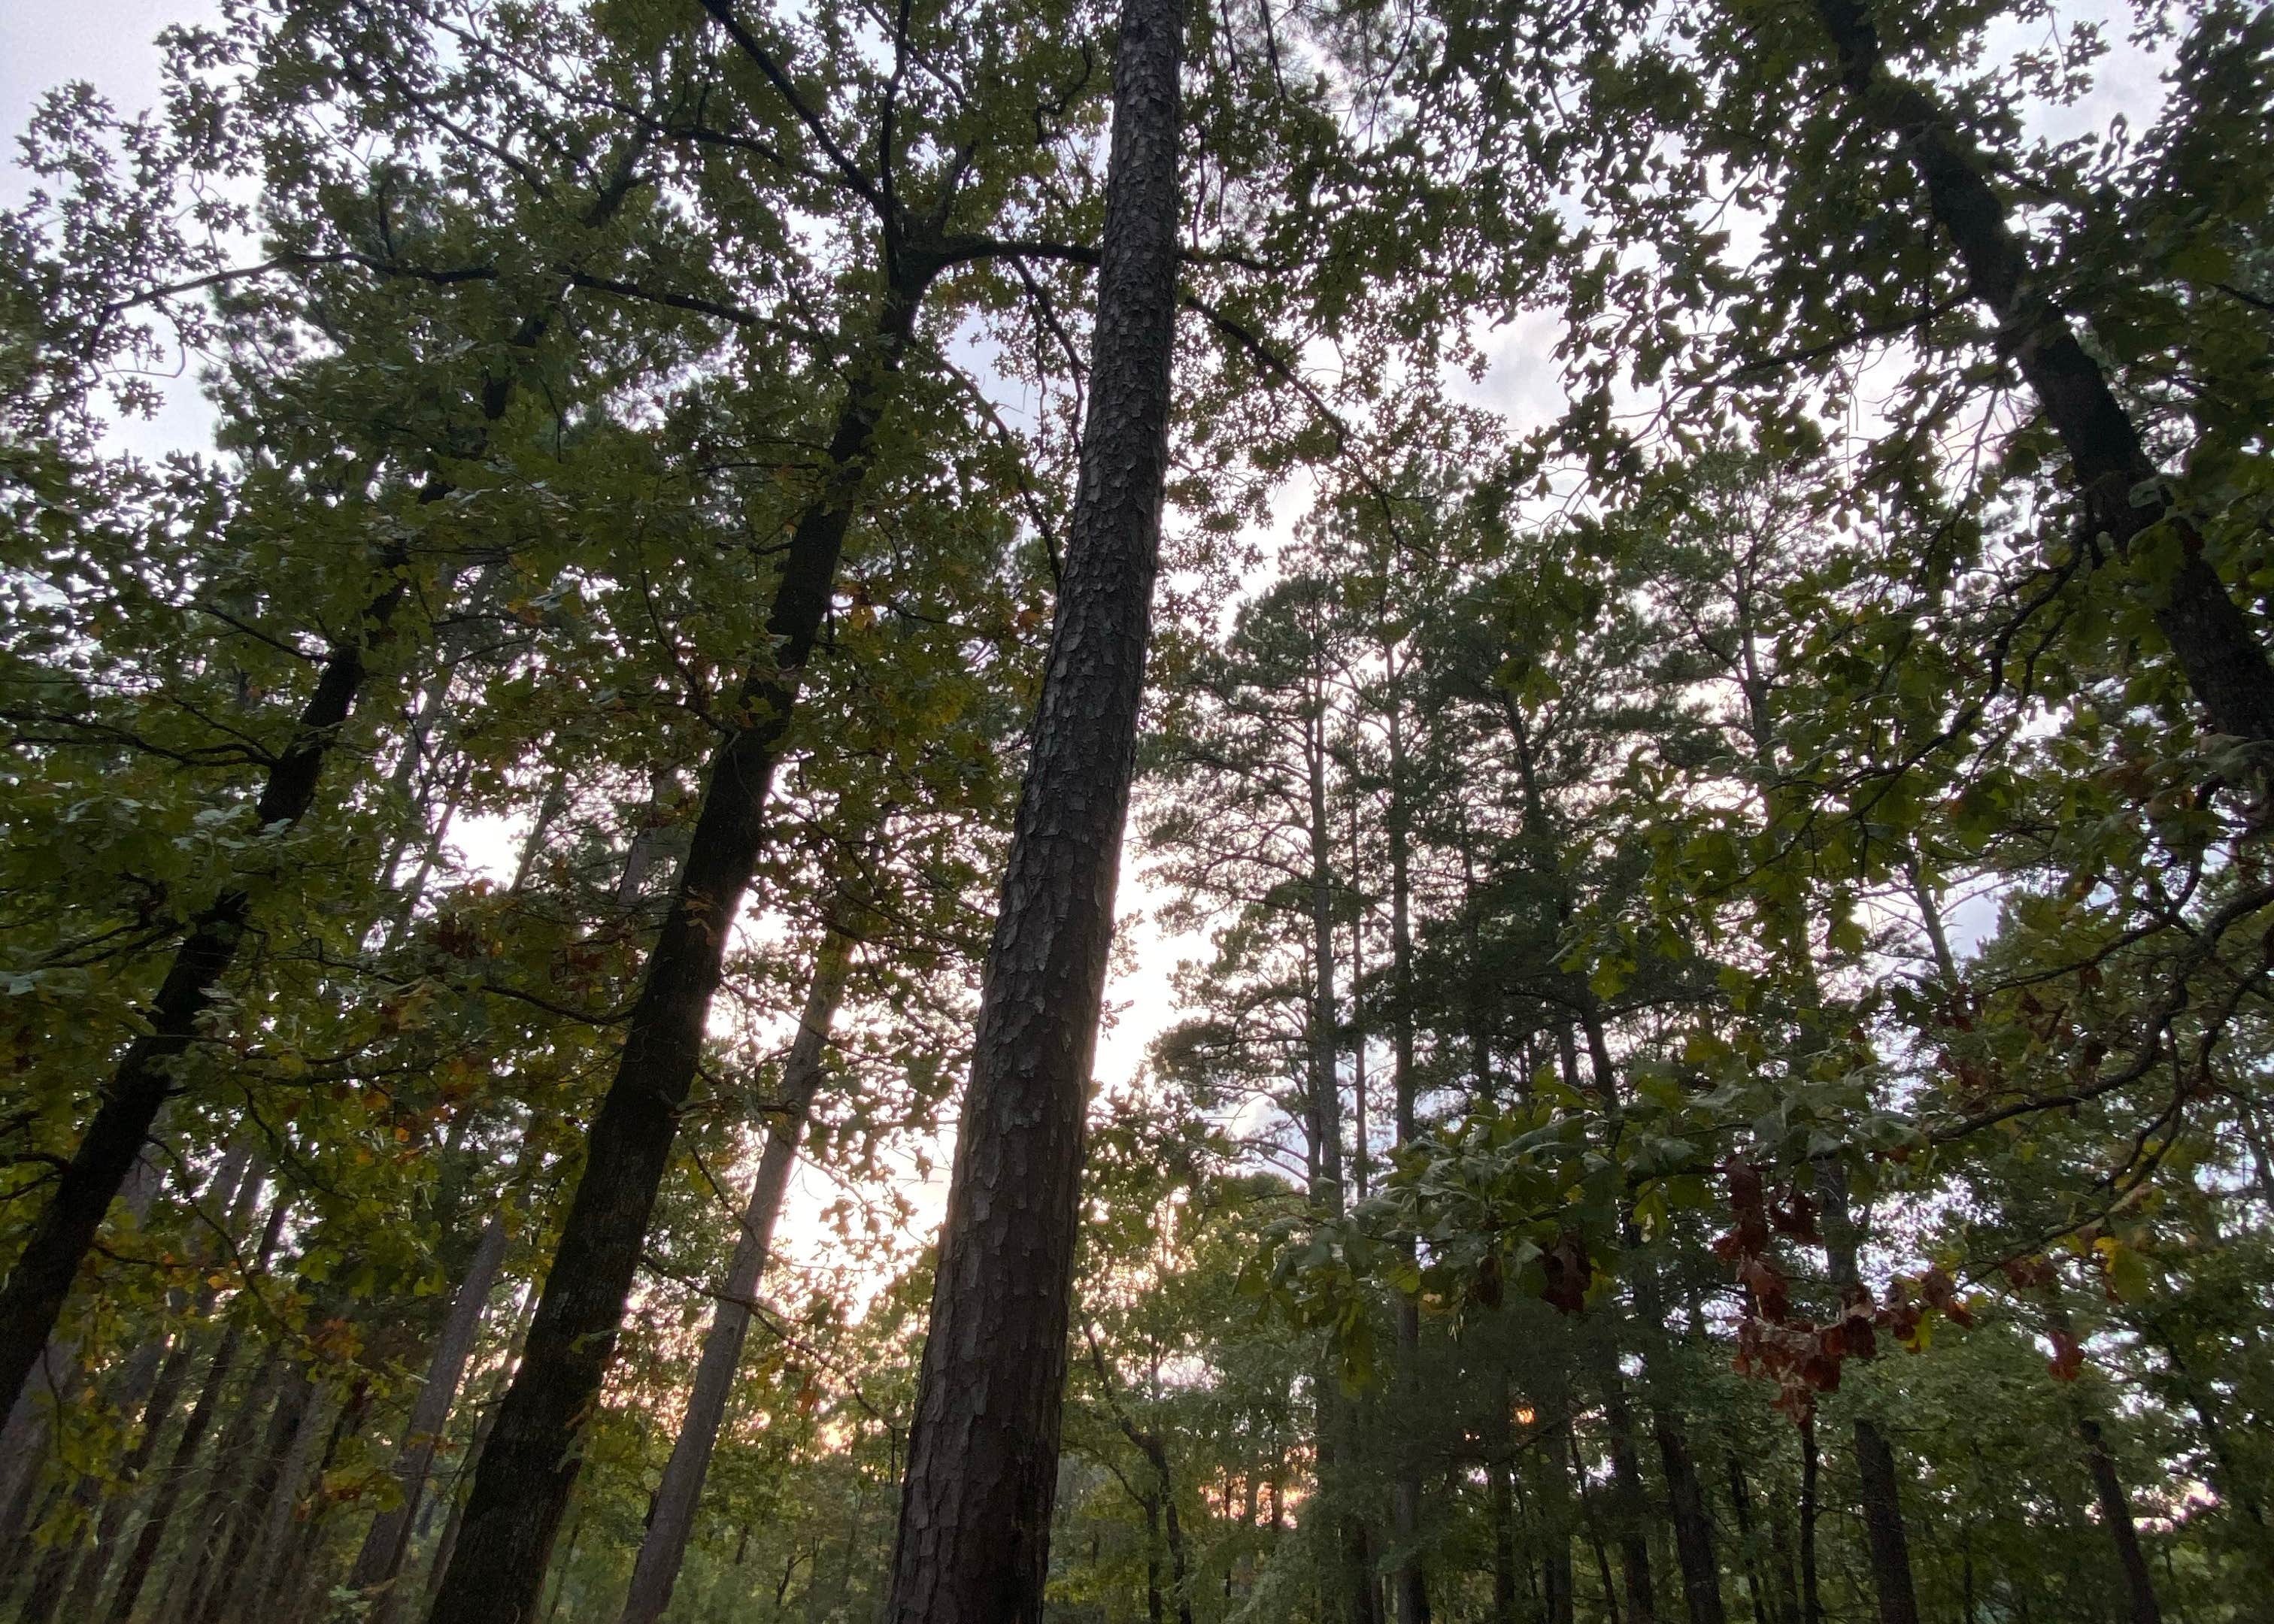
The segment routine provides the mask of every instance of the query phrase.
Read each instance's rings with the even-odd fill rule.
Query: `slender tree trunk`
[[[173,1338],[155,1372],[135,1438],[120,1463],[118,1477],[124,1485],[134,1485],[156,1454],[169,1420],[175,1412],[198,1349],[199,1335],[218,1292],[209,1279],[185,1304],[178,1289],[169,1295],[175,1310],[183,1313],[183,1330]],[[133,1506],[134,1496],[122,1488],[105,1500],[92,1541],[77,1564],[69,1589],[43,1616],[75,1619],[94,1619],[102,1583]],[[246,1235],[263,1182],[260,1165],[243,1147],[230,1149],[204,1195],[219,1208],[216,1222],[232,1244]],[[193,1261],[206,1258],[208,1249],[193,1240],[188,1255]]]
[[[509,1237],[502,1209],[489,1216],[451,1304],[405,1426],[394,1469],[399,1498],[396,1505],[375,1515],[346,1582],[350,1588],[361,1592],[392,1583],[398,1575],[433,1458],[478,1335],[482,1313],[503,1265]]]
[[[1371,1188],[1371,1139],[1367,1062],[1368,1029],[1364,993],[1366,905],[1359,883],[1364,862],[1357,796],[1352,798],[1350,812],[1350,871],[1353,900],[1351,937],[1351,1050],[1352,1060],[1353,1136],[1351,1173],[1358,1199],[1367,1200]]]
[[[1727,1624],[1710,1511],[1687,1440],[1679,1425],[1662,1407],[1657,1408],[1653,1424],[1667,1481],[1678,1564],[1683,1573],[1685,1598],[1691,1624]]]
[[[1413,969],[1411,923],[1410,808],[1406,803],[1401,673],[1394,650],[1385,650],[1389,683],[1389,786],[1388,830],[1391,868],[1394,1073],[1397,1145],[1404,1149],[1417,1133]],[[1422,1487],[1419,1460],[1409,1443],[1399,1450],[1392,1491],[1393,1531],[1399,1550],[1393,1580],[1397,1624],[1429,1624],[1430,1608],[1426,1575],[1419,1551]],[[1399,1293],[1396,1304],[1399,1369],[1411,1400],[1420,1362],[1419,1301]],[[1414,1242],[1405,1242],[1409,1258],[1414,1254]]]
[[[1493,1624],[1517,1624],[1518,1597],[1514,1483],[1514,1435],[1510,1416],[1510,1395],[1504,1380],[1487,1383],[1486,1412],[1480,1432],[1486,1459],[1493,1559]]]
[[[2257,633],[2202,553],[2202,538],[2161,489],[2138,431],[2056,303],[2036,282],[2027,248],[2012,229],[2006,206],[1991,183],[1992,166],[1929,90],[1887,70],[1869,0],[1817,0],[1816,11],[1835,47],[1841,79],[1864,117],[1898,141],[1925,188],[1931,214],[1955,249],[1969,293],[1994,316],[2006,347],[2067,452],[2083,500],[2089,532],[2079,543],[2097,554],[2104,534],[2120,558],[2151,525],[2176,519],[2183,558],[2168,580],[2150,589],[2155,618],[2213,728],[2254,741],[2274,738],[2274,670]]]
[[[1919,1616],[1894,1455],[1873,1419],[1859,1414],[1853,1425],[1861,1503],[1881,1624],[1918,1624]],[[1856,1261],[1860,1237],[1852,1217],[1846,1167],[1835,1156],[1818,1159],[1815,1170],[1822,1215],[1829,1279],[1844,1308],[1866,1302]]]
[[[1544,1378],[1537,1386],[1533,1400],[1535,1433],[1531,1442],[1537,1466],[1539,1525],[1541,1532],[1545,1624],[1573,1624],[1576,1605],[1576,1582],[1571,1551],[1574,1505],[1570,1438],[1574,1432],[1568,1377],[1561,1349],[1551,1349],[1542,1361]],[[1565,1447],[1542,1447],[1543,1436],[1565,1435]]]
[[[1161,1564],[1162,1545],[1160,1502],[1156,1495],[1146,1497],[1142,1502],[1146,1522],[1145,1582],[1146,1614],[1148,1624],[1164,1624],[1165,1619],[1163,1594],[1161,1583]]]
[[[1648,1504],[1635,1446],[1634,1426],[1616,1357],[1605,1349],[1599,1372],[1604,1403],[1608,1447],[1612,1466],[1612,1483],[1623,1579],[1629,1615],[1635,1624],[1654,1624],[1656,1614],[1648,1538]]]
[[[198,1397],[172,1451],[105,1617],[106,1624],[127,1624],[154,1562],[181,1496],[190,1480],[200,1444],[223,1397],[245,1334],[242,1321],[231,1321],[212,1357]],[[266,1268],[281,1236],[290,1202],[281,1195],[273,1204],[254,1257],[256,1271]],[[258,1191],[259,1177],[248,1175],[247,1186]]]
[[[1322,666],[1314,658],[1303,734],[1308,797],[1309,878],[1312,977],[1307,1022],[1314,1207],[1322,1214],[1340,1214],[1344,1204],[1342,1105],[1337,1068],[1338,1014],[1334,924],[1334,875],[1328,819],[1325,676]],[[1381,1615],[1369,1531],[1349,1492],[1360,1422],[1357,1404],[1342,1389],[1338,1365],[1329,1351],[1315,1377],[1318,1397],[1317,1473],[1321,1500],[1329,1509],[1321,1533],[1335,1546],[1328,1566],[1338,1577],[1347,1624],[1378,1624]]]
[[[307,1511],[282,1552],[273,1583],[274,1604],[270,1613],[283,1624],[294,1624],[323,1609],[323,1598],[328,1588],[316,1563],[335,1505],[321,1489],[343,1447],[360,1432],[369,1419],[371,1408],[368,1380],[358,1380],[328,1433],[324,1449],[309,1472],[308,1487],[314,1491]]]
[[[49,1334],[39,1353],[33,1379],[26,1382],[6,1410],[7,1422],[0,1431],[0,1573],[13,1570],[21,1543],[33,1530],[29,1513],[47,1462],[53,1410],[72,1401],[80,1377],[78,1340]],[[156,1157],[139,1154],[119,1194],[120,1207],[135,1225],[143,1222],[163,1187],[163,1175]]]
[[[215,1519],[216,1538],[206,1546],[184,1594],[192,1599],[176,1616],[194,1624],[220,1624],[241,1583],[259,1574],[258,1559],[275,1523],[275,1508],[282,1500],[288,1519],[292,1485],[285,1477],[295,1464],[305,1465],[312,1415],[322,1395],[305,1366],[296,1365],[285,1379],[268,1413],[268,1425],[244,1494],[232,1504],[223,1501],[224,1518]]]
[[[1740,1460],[1734,1449],[1724,1453],[1730,1498],[1743,1549],[1743,1566],[1755,1624],[1773,1624],[1772,1612],[1761,1572],[1760,1553],[1757,1545],[1750,1490]]]
[[[1609,1555],[1602,1535],[1602,1520],[1594,1510],[1583,1461],[1579,1455],[1577,1429],[1573,1427],[1568,1436],[1570,1462],[1580,1512],[1581,1522],[1594,1557],[1608,1624],[1621,1624],[1621,1614]]]
[[[1798,1536],[1802,1618],[1804,1624],[1823,1624],[1818,1557],[1818,1484],[1820,1456],[1815,1436],[1812,1417],[1804,1417],[1801,1424],[1802,1476],[1798,1513]]]
[[[291,1577],[290,1568],[301,1492],[345,1410],[328,1387],[311,1382],[310,1395],[260,1499],[254,1502],[259,1517],[246,1516],[245,1526],[250,1530],[242,1562],[232,1571],[222,1573],[212,1591],[206,1617],[215,1624],[235,1620],[281,1616],[288,1605]]]
[[[1182,14],[1178,0],[1126,0],[1114,66],[1115,101],[1088,414],[1067,560],[984,985],[915,1409],[886,1618],[890,1624],[1030,1624],[1040,1617],[1055,1482],[1084,1109],[1113,921],[1112,910],[1133,756],[1163,499],[1176,296]]]
[[[57,1618],[66,1586],[81,1555],[82,1538],[55,1539],[41,1554],[21,1614],[28,1621]],[[163,1337],[148,1340],[129,1356],[105,1402],[124,1413],[142,1408],[154,1395],[169,1352]],[[94,1474],[82,1474],[73,1485],[70,1496],[75,1522],[84,1519],[102,1498],[102,1482]],[[159,1417],[146,1410],[143,1418],[146,1428]]]
[[[1781,1624],[1799,1624],[1802,1613],[1790,1524],[1781,1497],[1773,1494],[1769,1497],[1770,1516],[1770,1538],[1778,1587],[1778,1618]]]
[[[501,1404],[465,1507],[463,1532],[429,1610],[429,1624],[523,1624],[538,1602],[546,1563],[582,1462],[581,1436],[606,1377],[685,1100],[692,1086],[731,930],[766,841],[764,801],[832,594],[842,545],[923,294],[945,261],[905,252],[888,254],[886,297],[831,436],[828,485],[794,528],[767,621],[772,660],[753,666],[737,698],[742,721],[713,754],[693,836],[629,1018],[616,1071],[587,1136],[586,1161],[561,1231],[518,1370]]]
[[[621,1624],[654,1624],[667,1606],[692,1530],[706,1472],[740,1363],[751,1310],[772,1248],[772,1240],[803,1132],[824,1073],[824,1052],[849,974],[852,944],[838,925],[842,899],[832,905],[829,932],[818,951],[798,1033],[785,1067],[777,1111],[742,1220],[741,1235],[707,1335],[679,1432],[653,1503],[622,1612]]]
[[[2084,1447],[2103,1524],[2113,1543],[2126,1583],[2128,1624],[2161,1624],[2161,1612],[2127,1496],[2098,1420],[2084,1411],[2080,1403],[2075,1415],[2076,1428]]]
[[[497,1415],[497,1404],[493,1402],[483,1405],[460,1468],[445,1496],[450,1507],[428,1567],[425,1590],[430,1598],[448,1568],[463,1525],[467,1496],[458,1492],[459,1480],[471,1475],[478,1464]],[[526,1294],[508,1339],[505,1365],[498,1384],[501,1388],[508,1381],[524,1341],[535,1304],[535,1292]],[[369,1624],[388,1624],[403,1588],[399,1585],[384,1593],[371,1616]]]

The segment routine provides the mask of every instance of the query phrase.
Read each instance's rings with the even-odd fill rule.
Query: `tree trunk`
[[[1397,1146],[1406,1147],[1416,1135],[1416,1083],[1411,906],[1410,808],[1406,803],[1401,673],[1393,650],[1384,650],[1388,676],[1389,771],[1388,830],[1391,872],[1395,1124]],[[1393,1532],[1399,1550],[1393,1579],[1397,1624],[1429,1624],[1430,1610],[1426,1575],[1419,1548],[1422,1491],[1419,1459],[1409,1442],[1399,1449],[1392,1490]],[[1396,1303],[1398,1364],[1409,1399],[1419,1399],[1414,1388],[1419,1361],[1419,1301],[1400,1293]],[[1404,1243],[1409,1259],[1415,1255],[1412,1237]]]
[[[742,1217],[741,1235],[714,1311],[676,1440],[656,1495],[621,1617],[621,1624],[652,1624],[666,1609],[691,1532],[717,1434],[727,1410],[756,1296],[771,1252],[772,1240],[803,1132],[824,1072],[824,1053],[851,968],[851,940],[839,929],[842,899],[832,905],[828,934],[818,951],[799,1029],[784,1069],[779,1102]]]
[[[428,1567],[425,1590],[429,1598],[440,1584],[449,1566],[463,1526],[466,1497],[457,1492],[461,1479],[470,1476],[478,1465],[497,1414],[497,1405],[492,1402],[482,1406],[459,1470],[446,1493],[450,1507]],[[526,1293],[508,1340],[505,1365],[497,1385],[501,1387],[508,1380],[524,1340],[535,1304],[534,1290]],[[385,1592],[371,1614],[367,1624],[388,1624],[403,1588],[398,1585]]]
[[[397,1576],[433,1458],[477,1338],[482,1314],[502,1266],[509,1237],[502,1209],[489,1217],[452,1301],[419,1391],[408,1417],[394,1469],[399,1501],[374,1517],[345,1583],[358,1593],[391,1583]]]
[[[1579,1456],[1577,1428],[1572,1427],[1567,1440],[1571,1477],[1575,1485],[1581,1522],[1595,1560],[1604,1606],[1603,1611],[1609,1624],[1621,1624],[1621,1613],[1609,1557],[1601,1534],[1602,1522],[1594,1512],[1583,1461]]]
[[[2129,1624],[2161,1624],[2161,1611],[2141,1545],[2128,1498],[2097,1420],[2083,1411],[2080,1404],[2075,1417],[2077,1431],[2083,1443],[2103,1523],[2114,1545],[2127,1586]]]
[[[742,721],[713,754],[692,838],[634,1004],[616,1071],[587,1136],[586,1159],[559,1237],[517,1372],[502,1401],[463,1511],[463,1530],[429,1611],[430,1624],[524,1624],[538,1603],[546,1563],[582,1462],[579,1439],[603,1384],[675,1138],[679,1113],[693,1085],[729,936],[767,838],[764,814],[768,791],[832,594],[842,545],[922,297],[943,260],[892,253],[876,333],[840,409],[830,444],[830,482],[793,530],[767,621],[772,660],[754,665],[737,697]]]
[[[1894,1454],[1871,1417],[1859,1414],[1853,1426],[1861,1502],[1881,1624],[1918,1624],[1919,1616]],[[1830,1282],[1844,1306],[1864,1300],[1857,1260],[1859,1239],[1852,1217],[1846,1167],[1834,1156],[1818,1159],[1815,1169]]]
[[[205,1536],[174,1561],[172,1579],[162,1598],[162,1615],[185,1624],[215,1624],[237,1576],[244,1576],[278,1481],[317,1390],[304,1365],[295,1365],[279,1384],[275,1372],[288,1360],[281,1351],[273,1351],[223,1433],[208,1486]]]
[[[224,1624],[228,1620],[280,1617],[286,1609],[290,1577],[290,1568],[301,1490],[319,1459],[319,1449],[334,1432],[335,1394],[327,1387],[310,1380],[307,1395],[287,1442],[256,1490],[252,1512],[243,1519],[243,1557],[221,1575],[211,1590],[205,1615],[207,1624]]]
[[[2167,583],[2150,589],[2157,622],[2214,729],[2255,741],[2274,738],[2274,669],[2253,626],[2202,553],[2202,538],[2155,483],[2157,474],[2135,426],[2054,301],[2035,284],[2026,246],[2012,229],[2005,204],[1990,183],[1991,165],[1927,89],[1887,70],[1868,0],[1817,0],[1816,11],[1836,49],[1841,79],[1865,117],[1898,140],[1927,192],[1931,212],[1955,249],[1969,292],[1996,318],[2001,340],[2067,450],[2082,497],[2088,530],[2079,543],[2096,555],[2104,534],[2120,559],[2142,533],[2162,521],[2177,521],[2183,560]]]
[[[1600,1369],[1623,1587],[1626,1593],[1629,1615],[1635,1624],[1653,1624],[1656,1614],[1648,1539],[1648,1504],[1635,1447],[1633,1422],[1615,1357],[1605,1349]]]
[[[134,1440],[120,1462],[118,1477],[123,1485],[133,1485],[155,1455],[169,1417],[174,1414],[198,1349],[198,1335],[217,1295],[217,1288],[207,1281],[184,1305],[179,1289],[169,1293],[172,1308],[183,1315],[184,1329],[175,1336],[154,1371]],[[117,1549],[134,1499],[123,1486],[106,1499],[92,1539],[78,1563],[68,1590],[40,1616],[92,1620],[113,1551]],[[232,1244],[245,1235],[263,1183],[260,1167],[245,1148],[230,1149],[201,1199],[211,1199],[220,1209],[215,1222]],[[193,1239],[188,1255],[193,1260],[204,1259],[207,1249]],[[130,1210],[136,1210],[131,1185],[127,1199]]]
[[[1730,1499],[1743,1550],[1743,1567],[1755,1624],[1784,1624],[1781,1617],[1773,1618],[1762,1574],[1761,1553],[1758,1546],[1749,1485],[1737,1454],[1731,1449],[1724,1454]]]
[[[1510,1415],[1510,1396],[1505,1381],[1496,1380],[1487,1383],[1487,1407],[1480,1434],[1485,1453],[1493,1555],[1493,1624],[1517,1624],[1518,1598],[1515,1498],[1513,1483],[1515,1443]],[[1555,1624],[1552,1599],[1549,1609],[1550,1624]],[[1549,1589],[1553,1595],[1552,1568]]]
[[[1030,1624],[1040,1617],[1055,1484],[1084,1109],[1111,938],[1163,500],[1176,297],[1182,12],[1178,0],[1126,0],[1114,69],[1115,101],[1089,397],[1068,555],[985,978],[909,1447],[887,1618],[891,1624]]]
[[[1306,1024],[1313,1207],[1321,1214],[1339,1215],[1344,1209],[1345,1187],[1341,1095],[1337,1069],[1338,1016],[1334,923],[1334,876],[1328,817],[1325,674],[1321,662],[1314,658],[1304,738],[1308,801],[1309,876],[1312,975]],[[1378,1624],[1382,1616],[1369,1531],[1349,1492],[1359,1427],[1358,1406],[1342,1388],[1338,1363],[1329,1349],[1317,1372],[1317,1477],[1321,1503],[1330,1509],[1321,1531],[1335,1547],[1327,1565],[1337,1576],[1347,1624]]]
[[[1801,1423],[1802,1475],[1798,1514],[1798,1536],[1802,1618],[1804,1624],[1822,1624],[1823,1615],[1820,1593],[1817,1535],[1818,1516],[1818,1491],[1820,1459],[1811,1417],[1803,1417]]]
[[[1653,1428],[1667,1482],[1678,1562],[1683,1573],[1685,1599],[1691,1624],[1727,1624],[1710,1512],[1685,1435],[1673,1417],[1660,1406],[1653,1416]]]
[[[32,1225],[29,1237],[0,1291],[0,1410],[11,1410],[56,1327],[73,1282],[110,1207],[139,1160],[174,1083],[175,1063],[190,1049],[217,985],[237,953],[252,911],[249,893],[231,886],[192,919],[147,1014],[149,1029],[130,1044],[85,1134]],[[264,831],[297,823],[313,806],[320,771],[366,678],[365,640],[335,647],[299,717],[292,741],[275,759],[256,807],[255,823]],[[364,640],[382,636],[408,590],[399,574],[364,612]]]
[[[215,1350],[199,1395],[173,1450],[105,1616],[106,1624],[128,1624],[183,1492],[189,1482],[200,1446],[224,1395],[245,1334],[241,1321],[231,1321]],[[255,1270],[265,1267],[277,1245],[290,1203],[281,1195],[273,1204],[255,1254]],[[256,1174],[247,1175],[247,1187],[257,1191],[260,1180]]]
[[[7,1423],[0,1431],[0,1550],[9,1553],[0,1560],[0,1573],[12,1569],[19,1543],[32,1532],[28,1515],[47,1461],[53,1410],[72,1401],[80,1376],[77,1340],[49,1334],[35,1358],[36,1379],[26,1381],[6,1409]],[[146,1219],[164,1184],[159,1160],[151,1154],[139,1154],[118,1196],[124,1212],[138,1225]],[[232,1179],[242,1174],[243,1153],[233,1153],[224,1159],[221,1177]]]
[[[151,1402],[169,1355],[164,1337],[149,1339],[129,1356],[105,1402],[123,1413],[142,1409],[144,1430],[148,1432],[163,1416]],[[41,1554],[21,1614],[28,1621],[60,1618],[64,1590],[81,1555],[82,1537],[54,1540]],[[90,1473],[80,1474],[70,1494],[74,1522],[84,1519],[102,1497],[102,1479]],[[86,1554],[90,1560],[95,1553],[90,1548]]]
[[[1145,1598],[1148,1624],[1164,1624],[1164,1600],[1161,1583],[1161,1508],[1157,1495],[1145,1498],[1142,1503],[1146,1522]]]

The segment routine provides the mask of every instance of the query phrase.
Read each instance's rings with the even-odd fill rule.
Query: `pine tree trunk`
[[[1342,1103],[1337,1067],[1338,1018],[1334,922],[1334,875],[1329,831],[1325,673],[1314,659],[1304,735],[1311,863],[1308,887],[1312,974],[1306,1025],[1313,1206],[1319,1213],[1340,1215],[1345,1204]],[[1317,1476],[1321,1501],[1331,1509],[1321,1531],[1334,1547],[1329,1566],[1337,1576],[1346,1624],[1379,1624],[1381,1615],[1369,1530],[1350,1492],[1360,1425],[1358,1405],[1342,1388],[1337,1362],[1329,1352],[1315,1377],[1318,1402]]]
[[[817,954],[801,1022],[783,1072],[780,1096],[742,1222],[741,1233],[702,1352],[679,1432],[653,1503],[621,1619],[622,1624],[654,1624],[667,1606],[692,1530],[708,1467],[740,1364],[746,1332],[798,1149],[824,1071],[825,1051],[851,968],[851,942],[837,927],[841,901],[832,905],[830,930]]]
[[[580,1436],[604,1381],[676,1134],[679,1112],[692,1087],[732,927],[766,842],[764,801],[833,590],[839,556],[922,297],[942,260],[895,257],[875,334],[840,411],[830,444],[831,481],[793,530],[767,623],[773,660],[749,672],[738,699],[744,721],[714,753],[689,851],[641,981],[614,1076],[588,1133],[586,1156],[536,1309],[520,1366],[500,1406],[465,1506],[462,1531],[429,1612],[430,1624],[524,1624],[538,1602],[546,1564],[581,1463]]]
[[[392,1583],[398,1575],[433,1461],[478,1335],[482,1313],[503,1264],[509,1237],[501,1209],[488,1219],[453,1300],[407,1421],[394,1470],[399,1500],[395,1507],[377,1514],[345,1583],[359,1593]]]
[[[1898,141],[1926,190],[1931,214],[1956,251],[1969,291],[1996,318],[2001,340],[2067,450],[2084,504],[2088,534],[2080,541],[2097,555],[2103,535],[2120,559],[2150,526],[2175,519],[2182,541],[2182,561],[2167,582],[2152,589],[2155,617],[2213,729],[2251,740],[2274,739],[2274,670],[2257,633],[2202,553],[2202,538],[2154,483],[2157,474],[2137,429],[2056,303],[2036,285],[2028,253],[1990,179],[1991,165],[1927,89],[1887,70],[1869,0],[1817,0],[1816,11],[1835,46],[1841,79],[1864,116]]]
[[[1084,1112],[1111,938],[1163,505],[1176,302],[1182,25],[1179,0],[1126,0],[1114,66],[1115,100],[1088,413],[1067,559],[982,997],[912,1432],[886,1620],[892,1624],[1031,1624],[1040,1616],[1054,1494]]]

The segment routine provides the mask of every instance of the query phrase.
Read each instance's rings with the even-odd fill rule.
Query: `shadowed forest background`
[[[2228,1624],[2274,1615],[2274,15],[2248,4],[1654,0],[224,0],[162,35],[163,100],[147,110],[60,85],[22,132],[0,254],[0,1616],[121,1624],[991,1623]],[[1142,1064],[1094,1082],[1098,983]],[[136,428],[194,395],[210,436],[168,455]]]

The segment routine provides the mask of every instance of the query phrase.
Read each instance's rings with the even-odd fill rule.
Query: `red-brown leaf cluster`
[[[1838,1390],[1845,1360],[1875,1358],[1882,1330],[1914,1351],[1919,1346],[1924,1314],[1938,1312],[1962,1327],[1974,1322],[1948,1274],[1931,1267],[1918,1282],[1919,1299],[1914,1301],[1911,1284],[1899,1278],[1894,1282],[1891,1302],[1882,1306],[1867,1286],[1853,1282],[1843,1289],[1840,1312],[1827,1326],[1792,1312],[1788,1278],[1768,1252],[1774,1235],[1803,1244],[1819,1242],[1814,1201],[1796,1186],[1773,1204],[1759,1169],[1734,1161],[1725,1169],[1733,1214],[1732,1229],[1713,1242],[1713,1249],[1730,1267],[1746,1296],[1746,1312],[1738,1327],[1736,1367],[1742,1373],[1774,1380],[1781,1388],[1774,1404],[1800,1420],[1811,1414],[1816,1395]]]

